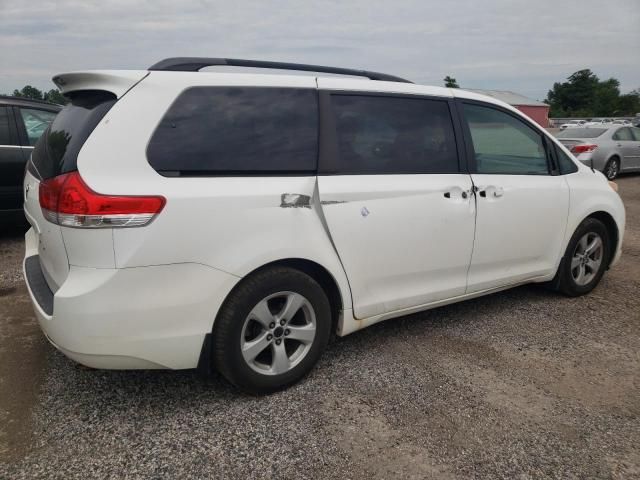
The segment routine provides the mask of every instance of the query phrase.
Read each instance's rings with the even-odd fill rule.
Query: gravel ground
[[[533,285],[383,323],[333,342],[316,369],[301,383],[284,392],[261,398],[240,395],[219,378],[203,379],[192,372],[113,372],[84,369],[65,358],[46,343],[35,324],[19,272],[22,244],[19,232],[5,233],[0,240],[0,478],[188,478],[543,478],[640,478],[640,176],[627,176],[618,181],[627,209],[628,223],[622,262],[606,274],[600,286],[588,296],[575,299],[561,297]]]

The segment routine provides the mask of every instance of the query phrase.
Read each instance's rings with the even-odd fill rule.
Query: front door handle
[[[493,195],[495,197],[502,197],[504,193],[503,189],[499,187],[498,187],[494,190]]]

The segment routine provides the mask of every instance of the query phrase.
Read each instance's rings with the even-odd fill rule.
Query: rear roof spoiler
[[[52,80],[63,94],[81,90],[99,90],[111,92],[119,98],[150,73],[146,71],[124,70],[107,70],[103,71],[95,71],[75,72],[60,74],[53,77]]]
[[[153,71],[172,71],[195,72],[203,68],[213,66],[229,66],[286,70],[315,72],[365,77],[374,80],[408,83],[413,83],[408,80],[387,74],[363,70],[326,66],[281,62],[240,59],[220,58],[194,57],[174,57],[165,59],[151,66],[148,70]]]

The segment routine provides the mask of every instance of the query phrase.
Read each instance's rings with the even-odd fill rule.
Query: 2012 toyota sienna
[[[53,80],[70,100],[34,148],[24,179],[24,210],[32,227],[26,235],[25,277],[40,326],[52,344],[70,358],[90,367],[116,369],[216,369],[238,388],[255,393],[271,392],[297,381],[313,367],[333,332],[341,336],[388,319],[532,282],[544,283],[569,296],[588,294],[620,256],[625,219],[623,204],[614,188],[601,173],[579,163],[565,147],[527,117],[501,101],[461,90],[416,85],[396,77],[373,72],[308,65],[225,59],[177,58],[165,60],[144,71],[91,71],[57,75]],[[289,75],[199,71],[202,67],[229,65],[288,70]],[[291,75],[292,71],[311,71],[334,76]]]

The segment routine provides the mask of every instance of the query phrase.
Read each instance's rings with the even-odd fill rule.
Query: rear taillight
[[[105,195],[94,192],[84,183],[78,171],[74,171],[40,182],[39,193],[39,201],[44,217],[51,222],[61,225],[73,227],[103,228],[143,226],[149,223],[163,208],[166,202],[165,198],[161,196],[133,196]]]
[[[571,150],[572,153],[577,154],[586,153],[594,151],[597,147],[597,145],[591,144],[580,144],[573,146]]]

